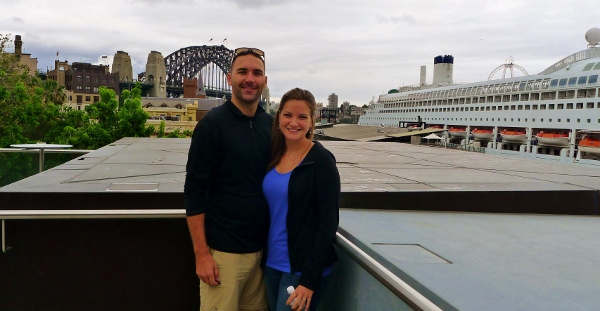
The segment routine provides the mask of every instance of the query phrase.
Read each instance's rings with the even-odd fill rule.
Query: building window
[[[95,103],[99,102],[100,96],[94,96],[94,103]]]
[[[82,76],[77,76],[77,82],[82,82]]]
[[[90,96],[86,96],[85,101],[88,102],[92,99],[91,98]]]
[[[86,82],[89,82],[87,83],[91,82],[91,80],[90,76],[86,76]]]
[[[77,103],[80,104],[82,103],[82,95],[77,95]]]

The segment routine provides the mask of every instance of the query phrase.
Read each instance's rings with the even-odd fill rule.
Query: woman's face
[[[279,128],[287,141],[294,141],[303,139],[307,139],[306,137],[309,130],[311,130],[313,122],[308,103],[301,100],[289,100],[284,105],[279,115]]]

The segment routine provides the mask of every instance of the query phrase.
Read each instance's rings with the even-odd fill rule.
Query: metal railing
[[[439,311],[443,310],[413,288],[355,245],[338,232],[336,234],[336,245],[345,252],[355,261],[360,264],[363,268],[377,279],[392,292],[415,310],[430,311]]]
[[[44,153],[56,153],[77,154],[86,154],[91,152],[95,150],[73,149],[46,149],[48,150],[40,149],[16,148],[0,148],[0,153],[35,153],[39,155],[39,170],[40,174],[43,170],[44,162]]]
[[[2,252],[7,252],[5,222],[6,220],[39,219],[133,219],[156,218],[185,218],[185,209],[130,209],[128,210],[0,210],[0,217],[2,224]],[[372,275],[397,296],[409,305],[416,310],[431,311],[441,311],[442,309],[437,306],[362,250],[338,232],[335,241],[336,245],[345,252],[368,272]]]

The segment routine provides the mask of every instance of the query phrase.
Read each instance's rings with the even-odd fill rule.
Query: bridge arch
[[[204,46],[191,46],[180,49],[170,54],[164,58],[166,69],[166,81],[167,87],[183,88],[183,78],[194,79],[199,72],[202,76],[203,84],[207,90],[231,91],[227,84],[226,75],[229,71],[234,52],[223,45],[217,46]]]

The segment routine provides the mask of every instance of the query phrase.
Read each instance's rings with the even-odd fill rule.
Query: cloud
[[[17,23],[21,24],[25,24],[25,22],[22,18],[18,17],[12,17],[11,20]]]
[[[300,0],[291,0],[293,1],[287,0],[227,0],[233,3],[238,7],[242,9],[254,9],[275,5],[281,5],[288,4],[292,2],[304,2]]]
[[[390,23],[395,24],[403,24],[416,25],[417,23],[416,19],[413,15],[407,14],[403,14],[399,16],[382,16],[378,15],[377,20],[379,23],[386,24]]]

